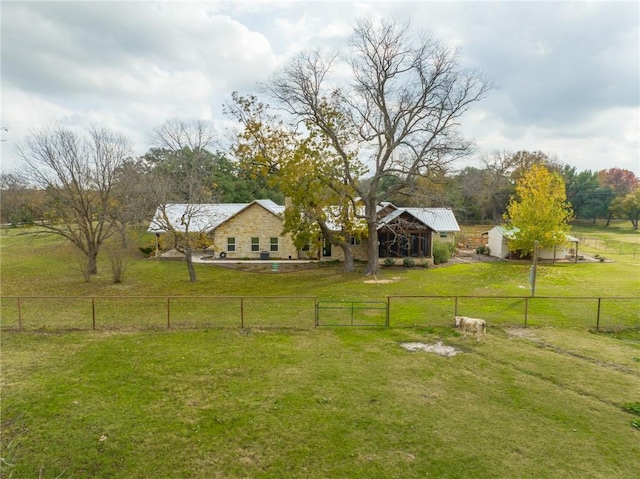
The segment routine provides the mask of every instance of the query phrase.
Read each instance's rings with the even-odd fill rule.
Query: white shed
[[[506,259],[509,254],[508,240],[512,237],[513,233],[514,232],[502,226],[495,226],[486,233],[488,237],[488,241],[487,245],[490,251],[490,256]]]
[[[488,241],[487,245],[490,251],[490,256],[505,259],[509,257],[510,252],[508,243],[510,239],[513,239],[514,233],[518,231],[516,228],[512,229],[502,226],[496,226],[484,234],[488,235]],[[564,259],[571,253],[567,247],[567,243],[575,243],[575,249],[574,256],[577,252],[577,246],[579,239],[566,234],[566,244],[557,245],[555,248],[544,248],[539,251],[539,259],[545,259],[549,260]]]

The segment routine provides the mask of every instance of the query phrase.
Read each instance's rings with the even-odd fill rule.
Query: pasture
[[[3,299],[0,477],[210,478],[443,477],[490,477],[619,478],[635,477],[640,469],[640,432],[636,412],[640,407],[640,332],[638,325],[610,333],[595,333],[571,315],[547,308],[544,322],[528,329],[489,321],[486,344],[463,338],[446,322],[424,327],[410,321],[424,305],[407,303],[399,313],[408,323],[398,328],[335,328],[244,327],[158,330],[120,329],[58,332],[41,317],[43,328],[22,333],[4,329],[12,306]],[[517,295],[527,288],[528,265],[499,263],[458,264],[434,269],[383,270],[380,277],[390,282],[368,282],[359,274],[346,275],[333,266],[290,273],[249,273],[198,264],[199,282],[189,283],[184,264],[132,258],[123,284],[110,283],[107,264],[101,263],[100,275],[84,284],[66,245],[47,237],[33,240],[5,231],[0,238],[2,295],[81,296],[313,295],[325,300],[379,300],[388,295],[463,294],[494,295]],[[550,296],[640,296],[639,260],[621,254],[613,263],[541,265],[537,293]],[[402,348],[406,342],[444,343],[461,351],[451,358]],[[494,303],[466,304],[470,315],[498,314]],[[113,314],[126,319],[126,308],[113,306]],[[261,313],[277,319],[278,308],[267,308]],[[623,308],[613,315],[638,315]]]

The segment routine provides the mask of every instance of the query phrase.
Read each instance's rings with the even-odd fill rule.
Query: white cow
[[[479,343],[481,336],[486,343],[486,321],[483,319],[466,317],[464,316],[455,316],[455,327],[460,328],[463,333],[463,337],[466,338],[468,332],[475,333]]]

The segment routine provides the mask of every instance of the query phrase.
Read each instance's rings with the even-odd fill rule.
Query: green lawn
[[[106,262],[91,283],[82,282],[69,247],[51,238],[32,240],[5,230],[0,237],[2,296],[74,296],[78,299],[26,304],[24,314],[38,326],[30,332],[15,332],[6,326],[15,314],[14,300],[2,299],[0,477],[77,478],[343,478],[479,477],[632,478],[640,468],[640,430],[632,425],[640,419],[633,411],[640,409],[640,332],[636,302],[604,307],[616,322],[631,317],[629,328],[610,333],[591,333],[592,306],[569,299],[552,304],[531,302],[534,318],[547,318],[524,329],[506,318],[518,316],[523,300],[461,300],[459,308],[488,316],[490,328],[486,344],[464,339],[450,327],[450,299],[423,304],[422,299],[408,300],[395,315],[406,322],[395,328],[294,327],[302,303],[290,309],[266,299],[247,306],[248,325],[211,328],[202,320],[203,312],[237,307],[220,303],[190,307],[189,296],[312,296],[322,300],[380,301],[390,295],[527,295],[529,265],[502,263],[459,264],[440,268],[383,270],[377,281],[330,267],[292,273],[249,273],[198,264],[199,282],[190,284],[184,264],[132,258],[123,284],[111,284]],[[542,296],[640,296],[640,260],[621,254],[611,263],[541,265],[536,293]],[[453,357],[404,350],[403,342],[444,343],[463,352]],[[148,296],[177,295],[174,320],[198,329],[165,329],[165,305]],[[87,297],[98,297],[99,320],[112,325],[98,332],[86,329]],[[151,321],[160,318],[156,330],[121,328],[132,314],[146,313]],[[83,331],[56,332],[46,324],[61,312],[70,327],[82,327]],[[436,318],[442,309],[442,321],[415,327],[415,317]],[[137,303],[123,302],[118,296],[136,296]]]
[[[623,404],[640,401],[640,343],[575,331],[537,330],[527,339],[494,329],[486,344],[477,345],[445,329],[428,332],[420,329],[369,330],[340,328],[302,331],[270,330],[170,332],[31,334],[3,334],[2,438],[3,477],[207,478],[448,477],[631,478],[640,468],[640,432],[630,425],[635,416],[623,410]],[[444,342],[465,352],[449,359],[427,352],[409,352],[399,346],[405,341]]]

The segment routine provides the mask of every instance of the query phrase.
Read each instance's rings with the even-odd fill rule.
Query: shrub
[[[411,258],[407,258],[409,257],[403,259],[403,266],[409,268],[414,266],[415,265],[415,261]]]
[[[454,245],[450,243],[435,241],[433,245],[433,258],[434,264],[439,264],[448,262],[451,257],[452,257],[456,250]]]
[[[395,261],[391,258],[385,258],[384,262],[384,266],[390,267],[395,265]]]
[[[146,256],[151,256],[152,252],[153,254],[155,250],[155,246],[153,245],[149,245],[151,246],[143,246],[139,247],[139,251],[143,253]]]
[[[481,245],[476,248],[476,253],[489,256],[490,254],[490,249],[489,247],[485,245]]]

